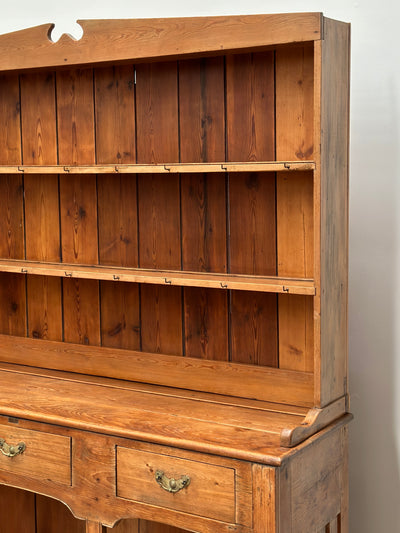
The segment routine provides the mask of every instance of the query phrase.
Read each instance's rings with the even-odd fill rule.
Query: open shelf
[[[0,272],[18,273],[45,276],[74,278],[98,280],[105,280],[163,285],[167,285],[224,289],[277,293],[286,293],[302,295],[315,295],[316,291],[313,279],[301,279],[228,274],[221,274],[197,272],[186,272],[167,270],[154,270],[148,269],[82,265],[10,260],[0,260]]]
[[[167,173],[200,173],[223,172],[269,172],[292,171],[304,171],[315,170],[316,166],[315,162],[311,161],[265,161],[261,162],[231,162],[209,163],[182,163],[160,164],[109,164],[87,165],[24,165],[0,166],[0,174],[114,174],[143,174],[148,173],[152,174]]]

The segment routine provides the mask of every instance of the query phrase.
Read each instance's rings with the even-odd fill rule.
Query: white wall
[[[135,3],[130,0],[67,0],[22,0],[11,2],[3,0],[0,23],[0,34],[45,22],[55,22],[57,35],[74,28],[74,21],[79,18],[125,18],[265,13],[299,11],[323,11],[326,16],[352,22],[352,44],[350,230],[350,383],[355,420],[351,426],[350,482],[351,486],[351,533],[394,533],[400,531],[400,239],[400,165],[398,152],[400,148],[400,42],[398,22],[400,11],[398,0],[388,0],[378,3],[372,0],[327,0],[323,1],[299,0],[157,0]]]

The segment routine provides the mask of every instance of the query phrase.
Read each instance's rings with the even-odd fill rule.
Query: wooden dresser
[[[0,452],[0,533],[130,533],[347,533],[347,426],[349,422],[347,380],[347,292],[349,25],[325,18],[319,13],[296,14],[168,19],[80,21],[84,34],[79,42],[64,34],[57,43],[51,42],[51,24],[0,36]]]

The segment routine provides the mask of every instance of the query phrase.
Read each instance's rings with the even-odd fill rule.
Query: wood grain
[[[194,358],[129,351],[112,348],[77,345],[66,345],[56,342],[1,336],[0,341],[0,360],[25,365],[33,365],[37,367],[50,368],[86,374],[104,376],[121,379],[214,393],[231,396],[234,389],[236,397],[251,398],[288,405],[312,407],[313,379],[312,374],[251,365],[238,365],[221,361],[208,361]]]
[[[26,164],[57,164],[57,151],[55,109],[55,77],[53,72],[47,73],[25,74],[20,76],[21,92],[21,114],[23,161]]]
[[[258,532],[267,531],[273,533],[278,531],[279,523],[279,519],[277,516],[277,509],[279,504],[277,500],[277,473],[275,469],[270,468],[260,465],[252,464],[253,488],[253,506],[254,510],[253,521],[253,531]]]
[[[66,165],[89,164],[96,162],[95,153],[94,104],[93,97],[93,70],[89,68],[58,71],[56,76],[57,90],[58,146],[60,164]]]
[[[123,164],[136,162],[135,131],[135,108],[134,69],[132,65],[96,68],[94,72],[95,87],[96,146],[97,163],[115,163]]]
[[[347,393],[348,323],[348,211],[349,207],[348,186],[349,92],[349,49],[350,29],[348,24],[326,21],[326,36],[322,49],[322,67],[321,151],[321,286],[324,290],[321,294],[321,336],[320,369],[321,383],[317,385],[316,395],[317,401],[323,405]],[[335,152],[335,159],[328,156]]]
[[[244,293],[232,290],[231,299],[231,361],[236,362],[275,367],[278,363],[277,340],[277,330],[276,309],[277,307],[276,296],[271,294],[249,293]]]
[[[220,291],[216,291],[212,289],[190,288],[186,288],[184,300],[185,324],[185,355],[191,357],[198,357],[206,359],[223,360],[229,360],[228,345],[228,304],[227,293]]]
[[[125,348],[129,349],[140,350],[141,328],[139,310],[139,289],[137,284],[132,284],[108,282],[103,282],[100,284],[101,292],[101,342],[102,346]]]
[[[280,48],[276,52],[276,152],[277,160],[293,159],[304,160],[312,159],[314,151],[313,128],[313,86],[314,80],[313,47],[310,43],[302,46]]]
[[[313,177],[311,173],[299,172],[294,175],[287,173],[278,173],[277,178],[277,272],[279,276],[312,278],[314,274],[314,232],[313,209]]]
[[[182,320],[182,292],[180,288],[176,287],[166,287],[150,285],[144,285],[141,289],[141,344],[143,351],[147,351],[155,353],[159,353],[179,355],[183,355]]]
[[[99,175],[97,179],[98,211],[99,251],[99,264],[129,267],[138,267],[138,240],[136,176],[132,175],[113,176],[109,175]]]
[[[57,149],[55,75],[51,73],[25,74],[21,76],[21,130],[24,162],[37,165],[46,164],[54,164],[58,162]],[[26,254],[28,259],[60,261],[58,182],[57,176],[26,176],[24,180],[25,184],[25,215],[26,237]],[[29,328],[28,333],[31,337],[57,340],[62,340],[62,314],[61,285],[60,280],[44,277],[28,276],[27,282],[28,324]]]
[[[24,248],[24,222],[23,199],[24,190],[23,187],[23,180],[21,176],[4,175],[0,177],[0,233],[1,237],[0,242],[0,257],[5,258],[21,259],[25,257]]]
[[[291,14],[215,17],[175,18],[135,20],[78,20],[83,29],[83,37],[77,42],[66,35],[62,36],[57,43],[50,42],[48,36],[54,25],[47,24],[1,36],[0,43],[3,54],[0,64],[0,69],[4,70],[90,63],[100,63],[113,61],[178,56],[200,54],[204,52],[219,52],[223,50],[269,46],[274,44],[318,40],[322,34],[322,13],[299,13]]]
[[[62,253],[62,260],[67,263],[90,264],[98,264],[97,216],[96,180],[95,176],[81,177],[77,175],[67,177],[63,176],[60,177],[60,206]]]
[[[139,64],[136,68],[136,100],[137,122],[137,163],[171,163],[179,161],[178,116],[177,62],[171,62],[161,63]]]
[[[180,157],[182,162],[209,162],[225,160],[225,107],[224,84],[224,57],[219,57],[179,61],[179,109]]]
[[[64,316],[64,341],[74,343],[100,345],[100,320],[99,285],[97,281],[89,280],[63,279],[63,286]]]
[[[309,45],[276,50],[276,126],[277,146],[276,153],[277,159],[290,158],[302,160],[312,158],[314,153],[313,129],[314,125],[313,106],[314,73],[313,68],[313,47]],[[313,226],[313,185],[311,176],[305,173],[296,174],[296,179],[292,180],[284,173],[277,176],[277,224],[278,274],[290,273],[301,276],[313,275],[314,249]],[[279,296],[279,364],[282,368],[314,370],[313,351],[314,323],[312,303],[310,299]]]
[[[36,339],[58,340],[62,340],[63,336],[62,317],[62,308],[61,283],[59,279],[47,277],[28,276],[27,281],[28,315],[28,324],[29,326],[28,335]]]
[[[313,317],[313,298],[300,295],[278,295],[279,313],[279,368],[286,369],[314,372],[314,340]]]
[[[226,184],[224,176],[215,174],[201,175],[192,174],[181,176],[182,249],[182,262],[183,270],[202,272],[227,272],[227,247],[226,240],[227,236],[226,223]]]
[[[226,89],[227,161],[258,161],[275,159],[275,129],[274,108],[275,104],[274,87],[274,52],[270,52],[228,55],[226,59]]]
[[[139,250],[140,264],[142,268],[165,269],[181,269],[180,235],[179,176],[172,176],[166,178],[154,174],[147,176],[138,176],[139,220]]]
[[[239,274],[258,275],[276,275],[276,222],[275,199],[275,178],[273,174],[265,173],[240,174],[236,173],[229,175],[230,237],[229,243],[230,255],[230,272]]]
[[[0,278],[0,330],[2,334],[7,334],[21,336],[25,336],[27,332],[26,305],[26,290],[25,279],[17,274],[0,273]]]
[[[39,533],[52,533],[55,531],[62,531],[68,533],[86,533],[84,521],[76,519],[65,505],[61,502],[44,496],[38,495],[36,508],[37,531]]]
[[[57,176],[51,175],[42,175],[34,176],[30,175],[24,177],[25,207],[26,245],[26,259],[31,260],[59,262],[61,257],[60,242],[59,203],[59,188]]]
[[[18,165],[22,162],[21,158],[22,152],[21,147],[20,114],[21,108],[19,82],[19,77],[15,75],[0,74],[0,122],[3,126],[0,130],[0,158],[1,164],[13,164]]]

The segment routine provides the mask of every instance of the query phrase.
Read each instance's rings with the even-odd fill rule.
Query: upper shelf
[[[212,288],[225,290],[230,289],[249,291],[311,295],[315,295],[316,290],[314,281],[310,279],[298,279],[290,278],[242,275],[224,273],[220,274],[205,272],[197,272],[158,270],[120,267],[81,265],[61,263],[50,263],[30,261],[6,260],[2,259],[0,263],[0,272],[7,272],[46,276],[117,281],[164,285],[169,285]]]
[[[151,173],[200,173],[223,172],[268,172],[291,171],[302,171],[315,170],[316,166],[314,161],[266,161],[262,162],[230,162],[208,163],[182,163],[160,164],[108,164],[86,165],[14,165],[10,166],[0,165],[0,174],[111,174],[126,173],[130,174],[134,173],[138,174]]]

